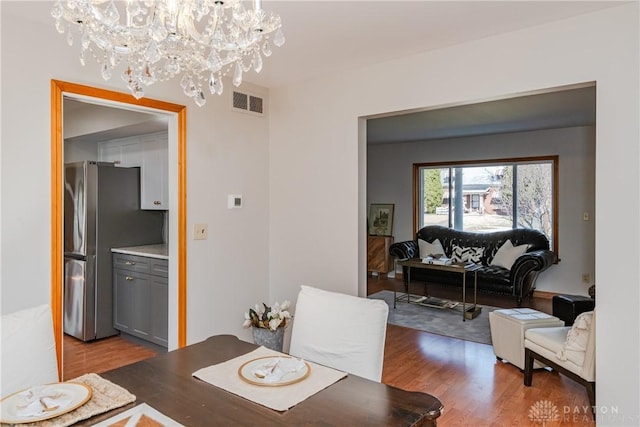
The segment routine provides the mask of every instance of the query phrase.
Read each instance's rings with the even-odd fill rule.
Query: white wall
[[[639,420],[640,387],[635,379],[639,378],[640,342],[638,251],[639,221],[638,143],[639,135],[638,78],[638,4],[634,3],[596,13],[376,65],[353,72],[341,70],[339,75],[272,89],[271,153],[270,282],[272,296],[292,295],[304,283],[354,294],[365,290],[366,272],[363,254],[365,245],[366,201],[359,193],[367,173],[362,153],[361,117],[390,112],[482,100],[540,89],[593,81],[597,82],[596,162],[596,282],[598,287],[597,404],[603,408],[618,408],[617,417],[599,417],[599,425],[637,425]],[[618,197],[621,190],[628,197]]]
[[[368,203],[394,203],[394,238],[396,242],[413,239],[415,235],[413,228],[413,175],[413,163],[442,162],[559,155],[559,215],[557,219],[560,226],[558,240],[560,262],[541,274],[536,282],[537,290],[561,293],[587,295],[590,284],[582,284],[582,274],[586,273],[595,278],[595,191],[595,129],[591,127],[568,128],[545,130],[407,143],[376,144],[367,147],[368,158],[367,171],[367,193]],[[583,221],[583,212],[590,212],[591,221]]]
[[[97,142],[88,142],[68,141],[64,141],[64,163],[79,162],[77,161],[89,160],[98,161],[98,151]]]
[[[269,207],[268,140],[269,126],[268,115],[261,117],[232,111],[228,98],[233,87],[229,81],[222,97],[209,96],[206,106],[199,108],[184,96],[177,81],[150,86],[146,96],[187,106],[187,340],[189,344],[217,333],[232,333],[250,341],[250,331],[242,328],[243,312],[255,303],[269,300],[268,275],[268,229]],[[126,92],[117,75],[110,82],[103,82],[97,65],[89,60],[84,68],[78,62],[78,46],[69,47],[64,36],[57,34],[49,15],[52,2],[0,2],[2,79],[1,83],[2,201],[1,269],[0,274],[1,314],[49,301],[51,284],[50,250],[51,246],[50,161],[50,80],[55,79]],[[208,240],[194,241],[191,236],[194,223],[207,223],[209,227]],[[227,194],[243,194],[244,208],[227,210]],[[15,17],[16,10],[39,14],[46,25]],[[241,88],[268,99],[268,90],[244,83]],[[170,150],[170,173],[176,174],[177,150],[173,146]],[[177,207],[174,176],[170,203]],[[169,242],[177,242],[176,235],[170,235]]]

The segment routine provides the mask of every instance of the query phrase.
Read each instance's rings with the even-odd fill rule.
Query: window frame
[[[553,217],[552,226],[553,240],[552,238],[551,250],[558,255],[559,225],[559,158],[558,154],[548,156],[523,157],[457,161],[413,163],[413,182],[412,201],[413,223],[414,234],[418,232],[419,227],[420,217],[418,212],[421,206],[420,199],[423,186],[421,179],[421,169],[426,168],[438,168],[473,167],[493,165],[531,164],[534,163],[551,163],[552,167],[552,213]]]

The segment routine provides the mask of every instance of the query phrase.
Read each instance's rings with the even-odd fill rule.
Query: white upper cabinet
[[[168,210],[168,133],[163,133],[147,135],[143,136],[141,147],[144,147],[141,169],[141,205],[142,209]]]
[[[156,210],[168,210],[168,132],[163,132],[149,134],[106,141],[98,143],[98,161],[115,162],[117,166],[126,167],[141,167],[141,209]]]
[[[98,144],[98,155],[99,161],[106,162],[110,162],[114,163],[118,166],[125,167],[140,167],[142,164],[142,159],[140,143],[130,138],[102,142]]]

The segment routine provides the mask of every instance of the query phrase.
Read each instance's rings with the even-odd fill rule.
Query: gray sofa
[[[549,242],[545,235],[537,230],[520,228],[503,231],[480,233],[455,230],[447,227],[433,225],[424,227],[417,232],[415,240],[400,242],[390,245],[389,253],[400,260],[419,258],[426,255],[419,253],[418,239],[431,243],[438,239],[442,245],[446,256],[451,257],[455,246],[462,247],[485,248],[478,263],[482,266],[477,272],[477,291],[514,297],[518,308],[522,305],[523,298],[530,296],[535,288],[535,283],[539,273],[551,267],[557,260],[556,254],[549,249]],[[449,285],[462,286],[459,274],[444,271],[414,268],[411,272],[411,280]],[[529,245],[525,253],[517,257],[510,269],[490,264],[498,250],[509,239],[514,246]],[[407,287],[407,267],[403,266],[403,276]]]

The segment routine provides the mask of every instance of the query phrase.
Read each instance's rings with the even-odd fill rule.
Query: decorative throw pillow
[[[452,255],[451,256],[452,262],[460,262],[465,263],[469,262],[474,263],[480,263],[482,257],[484,253],[484,247],[461,247],[457,245],[453,245]]]
[[[514,263],[516,259],[527,251],[529,245],[525,245],[513,246],[512,242],[508,239],[498,250],[490,263],[490,265],[502,267],[510,270]]]
[[[443,256],[445,253],[443,247],[439,239],[436,239],[431,243],[421,239],[418,239],[419,252],[420,258],[424,258],[430,255],[442,254]]]
[[[566,350],[577,351],[586,351],[587,344],[593,320],[594,311],[592,311],[582,313],[576,318],[572,327],[568,332],[564,345],[557,353],[557,357],[561,360],[567,360]]]

